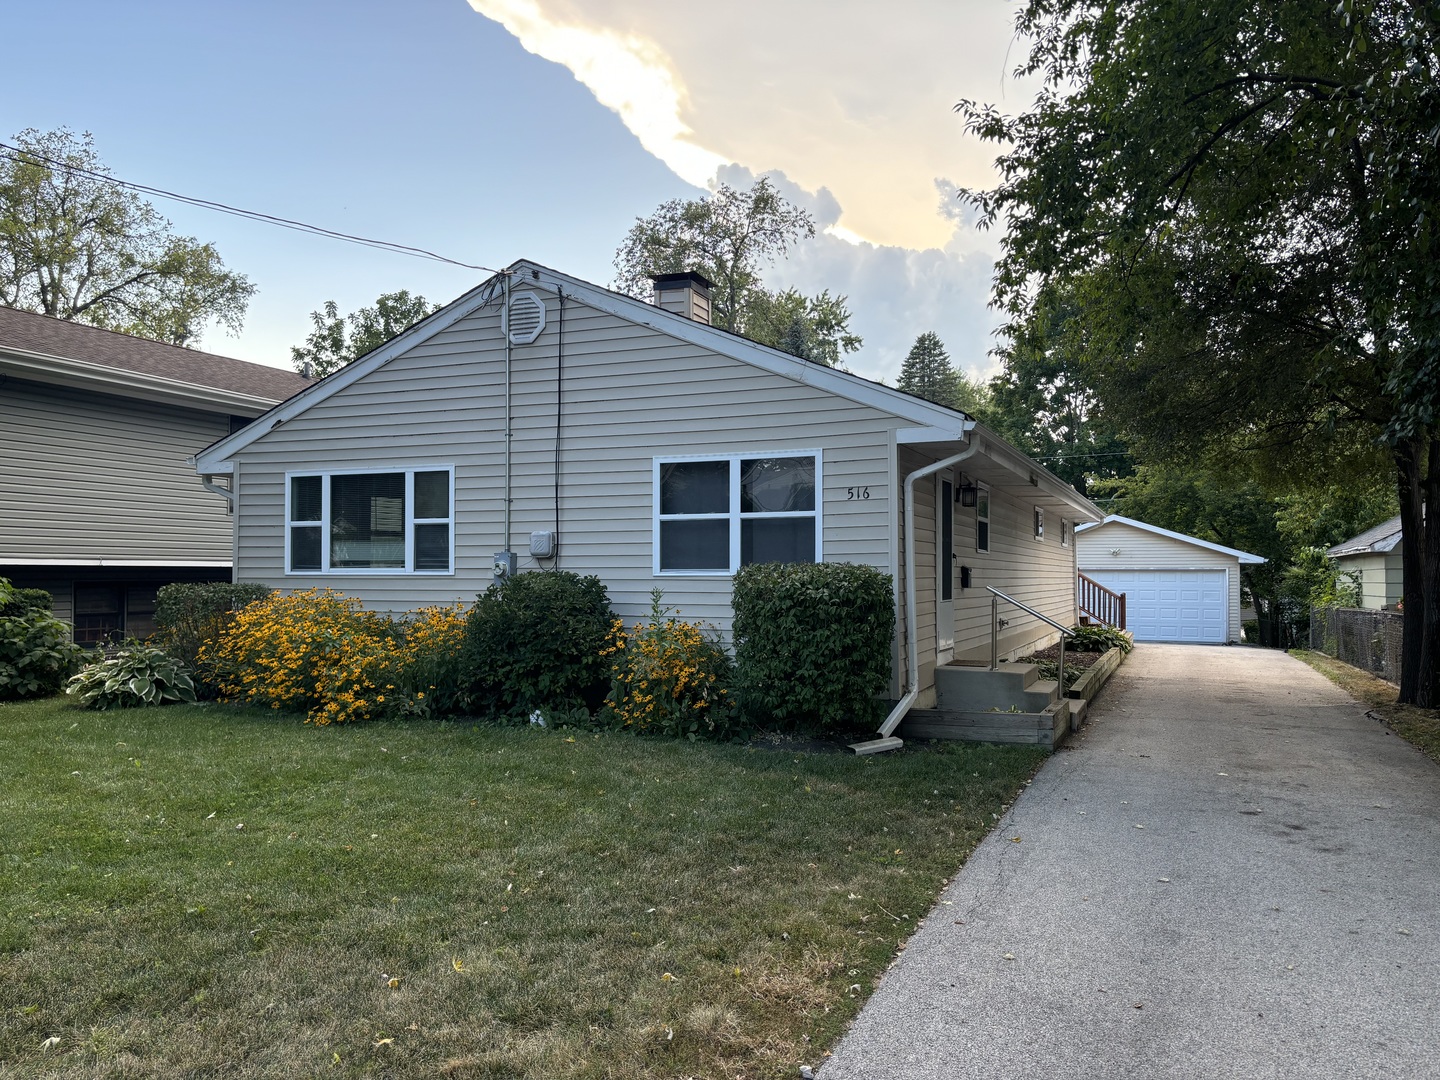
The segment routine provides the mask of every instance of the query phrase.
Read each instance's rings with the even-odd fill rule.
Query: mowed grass
[[[579,733],[416,723],[315,729],[290,716],[209,705],[90,714],[59,700],[0,706],[0,1074],[34,1077],[225,1076],[545,1077],[783,1077],[820,1062],[944,885],[1044,757],[1037,749],[958,745],[862,758]]]
[[[1440,710],[1397,704],[1398,688],[1394,685],[1321,652],[1296,649],[1290,653],[1329,678],[1353,697],[1369,706],[1372,713],[1379,718],[1392,730],[1440,763]]]

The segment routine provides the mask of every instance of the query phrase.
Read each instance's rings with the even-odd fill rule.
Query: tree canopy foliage
[[[973,417],[988,418],[991,402],[989,389],[983,382],[970,379],[965,372],[954,367],[941,339],[932,330],[919,334],[902,364],[898,388],[903,391],[967,413]]]
[[[1269,484],[1303,484],[1338,475],[1364,480],[1388,467],[1399,501],[1404,533],[1406,635],[1401,700],[1440,705],[1440,528],[1426,528],[1440,506],[1440,276],[1434,249],[1440,163],[1440,8],[1391,0],[1243,0],[1030,0],[1016,26],[1032,44],[1022,71],[1042,76],[1045,88],[1029,111],[1013,118],[968,101],[958,105],[973,133],[1007,148],[997,159],[1002,183],[993,191],[967,193],[985,222],[1007,228],[994,296],[1009,316],[1010,339],[1054,335],[1049,312],[1069,311],[1061,335],[1113,423],[1149,458],[1168,462],[1217,455],[1248,461]]]
[[[88,133],[77,136],[65,129],[49,132],[27,129],[14,136],[14,150],[0,148],[0,304],[179,345],[195,345],[208,322],[213,321],[238,334],[249,300],[257,289],[244,276],[227,270],[213,245],[174,233],[172,224],[139,195],[111,181]]]
[[[809,298],[793,289],[777,292],[764,287],[761,272],[785,256],[795,244],[816,234],[813,217],[781,196],[768,177],[760,177],[747,192],[721,183],[710,196],[692,200],[670,200],[633,225],[615,254],[616,288],[640,299],[651,298],[653,275],[698,271],[715,284],[711,299],[711,324],[744,335],[751,339],[821,363],[835,365],[843,354],[858,350],[863,340],[848,330],[849,316],[845,296],[831,296],[828,290]]]
[[[302,346],[291,347],[292,363],[296,370],[321,379],[372,351],[437,310],[439,306],[418,295],[412,296],[406,289],[381,295],[374,304],[341,317],[335,301],[326,301],[322,310],[311,312],[313,329]]]

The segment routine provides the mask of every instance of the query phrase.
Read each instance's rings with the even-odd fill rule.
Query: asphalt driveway
[[[821,1080],[957,1080],[963,1078],[1440,1077],[1440,768],[1368,717],[1353,700],[1303,664],[1279,652],[1246,648],[1140,645],[1105,689],[1085,732],[1051,760],[953,882],[820,1074]]]

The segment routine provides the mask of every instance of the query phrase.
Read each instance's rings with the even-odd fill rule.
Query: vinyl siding
[[[1227,624],[1229,642],[1241,641],[1240,564],[1236,557],[1171,538],[1158,535],[1118,522],[1110,522],[1086,530],[1076,536],[1080,572],[1160,569],[1189,570],[1222,569],[1228,571]],[[1121,552],[1118,556],[1111,553],[1117,549]]]
[[[372,608],[392,613],[457,599],[470,601],[489,584],[493,553],[509,548],[520,554],[520,571],[552,566],[603,577],[617,613],[632,620],[649,612],[651,589],[663,588],[666,604],[727,631],[732,578],[655,575],[652,562],[653,460],[655,456],[818,450],[822,458],[823,558],[890,568],[890,450],[896,418],[570,301],[566,306],[559,484],[559,560],[540,563],[528,557],[530,531],[555,528],[558,311],[550,297],[546,330],[534,344],[512,348],[513,494],[511,536],[504,536],[504,353],[496,308],[483,309],[430,338],[237,453],[239,522],[237,577],[287,588],[330,586],[360,597]],[[284,478],[286,471],[422,466],[453,465],[455,472],[453,575],[284,574]],[[869,499],[846,500],[849,487],[869,488]]]
[[[1398,551],[1390,553],[1374,553],[1340,557],[1335,561],[1341,571],[1359,573],[1361,588],[1361,607],[1376,610],[1395,605],[1403,599],[1402,555]]]
[[[229,432],[227,416],[8,378],[0,388],[0,560],[113,560],[168,564],[227,562],[231,559],[231,522],[222,499],[204,490],[187,458]]]
[[[1070,513],[982,456],[963,461],[953,472],[990,485],[990,551],[977,552],[977,509],[955,505],[953,574],[954,656],[957,660],[990,660],[991,596],[986,586],[994,587],[1068,627],[1075,624],[1075,547],[1060,544],[1060,523]],[[915,483],[916,613],[921,707],[925,707],[933,692],[936,655],[937,584],[935,483],[932,476]],[[1013,659],[1058,640],[1058,630],[1001,600],[999,616],[1008,622],[998,639],[999,657]],[[912,447],[900,448],[900,478],[941,458]],[[1033,511],[1037,505],[1045,510],[1046,536],[1039,542],[1033,537]],[[961,588],[962,566],[971,568],[971,588]]]

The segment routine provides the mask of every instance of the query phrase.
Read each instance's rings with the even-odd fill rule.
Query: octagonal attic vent
[[[543,301],[537,293],[530,291],[511,294],[508,308],[502,314],[502,329],[512,344],[529,344],[536,340],[545,326],[546,318],[546,309]]]

